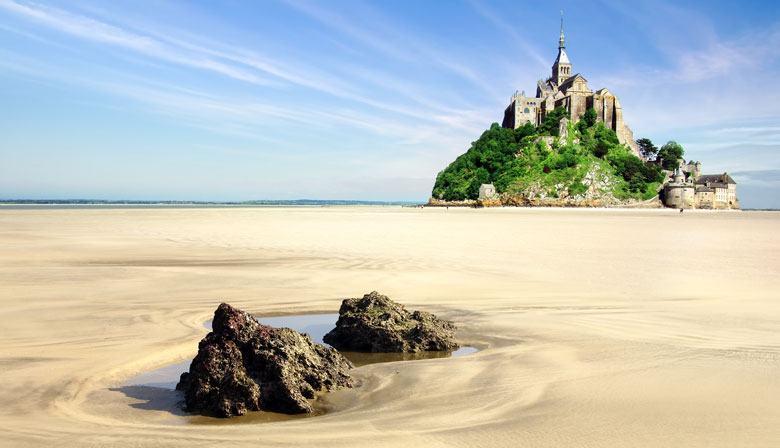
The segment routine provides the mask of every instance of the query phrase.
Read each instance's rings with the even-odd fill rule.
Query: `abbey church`
[[[552,76],[537,83],[536,97],[526,97],[524,91],[520,93],[516,92],[511,98],[509,106],[505,110],[502,127],[515,129],[527,123],[537,126],[544,121],[546,114],[558,107],[564,107],[574,122],[579,121],[579,117],[589,109],[595,109],[598,121],[603,122],[606,127],[615,131],[620,142],[629,146],[634,154],[641,157],[631,129],[624,124],[622,110],[618,98],[606,88],[594,92],[588,88],[586,79],[581,74],[572,74],[572,65],[566,53],[562,18],[558,55],[552,67]]]

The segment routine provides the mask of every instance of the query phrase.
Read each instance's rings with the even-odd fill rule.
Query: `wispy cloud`
[[[508,23],[501,18],[500,14],[487,4],[479,0],[468,0],[469,5],[481,16],[489,21],[503,32],[512,38],[513,44],[519,46],[538,66],[546,68],[550,63],[549,58],[543,57],[536,45],[532,44],[533,40],[528,36],[524,36],[519,32],[517,25]]]
[[[30,40],[46,44],[46,45],[59,48],[65,50],[70,50],[67,46],[59,42],[36,35],[36,34],[21,30],[15,27],[0,23],[0,30],[12,33]]]
[[[635,4],[609,0],[602,0],[603,4],[619,12],[625,17],[635,23],[637,32],[648,34],[648,40],[666,60],[667,68],[657,64],[650,66],[640,63],[641,59],[633,58],[632,63],[639,64],[626,73],[616,73],[609,82],[632,86],[646,85],[693,84],[739,74],[755,75],[759,68],[775,63],[780,56],[780,26],[754,27],[740,36],[725,37],[718,32],[707,15],[679,4],[658,0],[639,2]]]
[[[204,56],[203,54],[194,54],[181,47],[173,47],[150,37],[137,34],[109,24],[54,8],[38,5],[24,4],[9,0],[0,0],[0,7],[17,14],[39,22],[62,32],[83,38],[132,50],[170,62],[220,73],[235,79],[261,85],[276,85],[277,83],[258,75]]]
[[[434,47],[427,41],[417,38],[412,34],[393,25],[377,11],[371,10],[372,21],[364,26],[359,25],[353,20],[348,19],[343,15],[306,0],[285,0],[288,5],[339,33],[383,53],[388,56],[399,60],[423,62],[427,64],[435,64],[471,82],[479,89],[485,89],[486,85],[484,77],[479,74],[469,65],[449,56],[443,51]],[[365,4],[364,9],[369,9]]]
[[[362,129],[400,145],[421,145],[433,148],[450,145],[455,148],[462,146],[461,138],[441,126],[423,124],[419,122],[404,123],[345,109],[313,110],[267,104],[262,102],[232,98],[200,90],[193,89],[93,66],[86,66],[85,71],[88,75],[58,70],[45,62],[15,55],[0,49],[0,70],[19,73],[26,78],[40,79],[59,82],[108,93],[115,96],[125,98],[146,106],[145,111],[166,117],[181,124],[219,134],[242,137],[273,144],[277,147],[289,146],[291,141],[276,137],[272,138],[267,136],[269,130],[278,131],[278,127],[296,123],[299,128],[337,130],[341,132],[348,128]],[[444,123],[447,118],[433,119]],[[458,123],[465,126],[469,123]]]
[[[720,135],[729,135],[734,133],[760,135],[774,135],[780,133],[780,126],[776,125],[760,126],[752,125],[735,126],[714,129],[710,132]]]
[[[436,110],[438,114],[400,104],[388,102],[361,93],[337,77],[313,68],[297,66],[291,67],[286,64],[260,55],[254,51],[194,36],[178,37],[169,30],[165,33],[148,30],[142,34],[111,24],[58,9],[8,0],[0,0],[0,7],[65,33],[91,40],[131,50],[166,62],[193,67],[217,73],[235,79],[263,86],[281,86],[283,82],[312,89],[381,110],[420,120],[431,121],[447,126],[472,131],[476,128],[468,120],[454,118],[459,116],[466,118],[470,113],[461,109],[447,108],[431,101],[425,102],[416,93],[397,87],[409,84],[399,80],[389,81],[389,77],[384,77],[385,85],[395,85],[397,91],[429,108]],[[371,40],[372,44],[382,46],[378,40]],[[339,120],[339,114],[330,117]],[[362,35],[362,39],[371,39]]]
[[[122,133],[132,127],[111,119],[143,122],[171,140],[172,153],[182,154],[198,144],[257,155],[263,166],[279,168],[278,178],[316,176],[322,163],[333,163],[333,174],[322,177],[324,184],[344,176],[345,190],[362,188],[352,170],[369,179],[418,178],[409,184],[425,192],[425,180],[466,149],[491,122],[500,120],[510,94],[517,88],[532,87],[538,75],[546,73],[554,55],[540,54],[550,28],[543,17],[557,16],[557,7],[539,4],[538,15],[513,1],[468,0],[446,4],[340,2],[323,3],[310,0],[220,4],[143,0],[134,4],[80,0],[73,2],[39,2],[35,0],[0,0],[0,74],[19,92],[11,99],[29,104],[29,128],[46,129],[50,125],[37,116],[57,113],[60,105],[73,105],[77,130],[65,136],[72,147],[80,147],[94,117]],[[626,121],[640,138],[646,136],[661,142],[674,138],[685,145],[687,157],[701,158],[709,169],[747,172],[780,168],[776,143],[780,137],[780,90],[771,87],[780,66],[780,25],[767,19],[751,26],[723,27],[723,12],[736,9],[713,4],[716,13],[665,0],[602,0],[603,8],[579,8],[580,32],[577,61],[593,88],[607,87],[620,97]],[[17,133],[17,146],[46,147],[55,157],[61,145],[46,138]],[[212,161],[228,171],[243,168],[227,157]],[[110,147],[114,142],[105,135],[102,143]],[[763,73],[765,81],[756,81],[756,73]],[[298,167],[309,164],[305,175]],[[89,148],[81,154],[89,161]]]
[[[764,183],[780,185],[780,169],[771,169],[769,170],[757,170],[737,171],[730,174],[736,178],[741,178],[744,183]]]
[[[736,73],[757,73],[759,69],[776,60],[780,55],[780,28],[761,30],[733,40],[725,40],[713,39],[704,47],[686,49],[670,53],[676,66],[665,74],[665,79],[686,83],[698,82],[709,79],[726,76]]]

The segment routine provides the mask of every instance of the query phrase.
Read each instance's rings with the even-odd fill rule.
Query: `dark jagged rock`
[[[324,341],[337,349],[370,352],[419,352],[425,350],[452,350],[460,347],[453,340],[455,326],[449,322],[442,320],[430,313],[419,311],[409,312],[401,305],[374,291],[360,298],[346,299],[342,302],[336,327],[324,336]]]
[[[185,403],[189,411],[224,417],[244,414],[248,411],[264,410],[291,414],[312,412],[312,406],[307,400],[315,397],[315,392],[322,390],[328,391],[353,386],[348,371],[353,365],[334,349],[313,342],[309,336],[287,328],[274,328],[260,324],[250,315],[223,302],[214,313],[213,331],[200,341],[198,354],[191,363],[189,372],[183,373],[176,389],[185,391]]]

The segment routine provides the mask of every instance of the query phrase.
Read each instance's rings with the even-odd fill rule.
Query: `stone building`
[[[701,188],[702,194],[706,193],[710,195],[708,197],[712,204],[711,208],[722,209],[726,209],[739,208],[738,201],[736,195],[736,182],[726,173],[721,174],[707,175],[700,175],[695,179],[696,189],[698,195]]]
[[[673,176],[671,181],[664,185],[664,202],[666,206],[676,208],[693,208],[695,205],[695,188],[693,184],[687,180],[685,175],[682,171],[678,169]]]
[[[618,98],[606,88],[594,92],[588,88],[586,79],[580,74],[572,74],[572,65],[565,50],[565,42],[563,28],[563,18],[561,18],[561,29],[558,55],[552,67],[551,77],[537,83],[536,97],[526,97],[525,91],[517,92],[511,97],[509,106],[505,110],[502,127],[515,129],[527,123],[537,126],[543,122],[547,113],[558,107],[565,107],[575,124],[588,109],[594,109],[597,114],[597,120],[604,123],[606,127],[615,131],[620,142],[629,146],[634,154],[641,157],[631,129],[624,123],[622,109]]]
[[[686,172],[691,173],[691,175],[694,180],[699,178],[701,174],[701,163],[697,161],[695,162],[692,160],[687,163],[684,162],[684,160],[681,160],[680,165],[682,171]]]
[[[664,185],[664,204],[669,207],[680,208],[715,209],[739,209],[736,193],[736,182],[727,173],[710,175],[701,174],[701,163],[690,161],[686,164],[683,160],[670,181]],[[690,177],[686,177],[686,172],[690,173]]]
[[[695,208],[702,209],[711,209],[715,208],[715,190],[711,188],[704,186],[695,186],[694,204]]]
[[[479,191],[479,200],[497,199],[498,197],[497,192],[493,184],[481,184]]]

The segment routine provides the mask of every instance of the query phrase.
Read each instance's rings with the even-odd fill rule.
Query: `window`
[[[530,113],[529,107],[528,109],[527,106],[524,110],[524,113]]]

